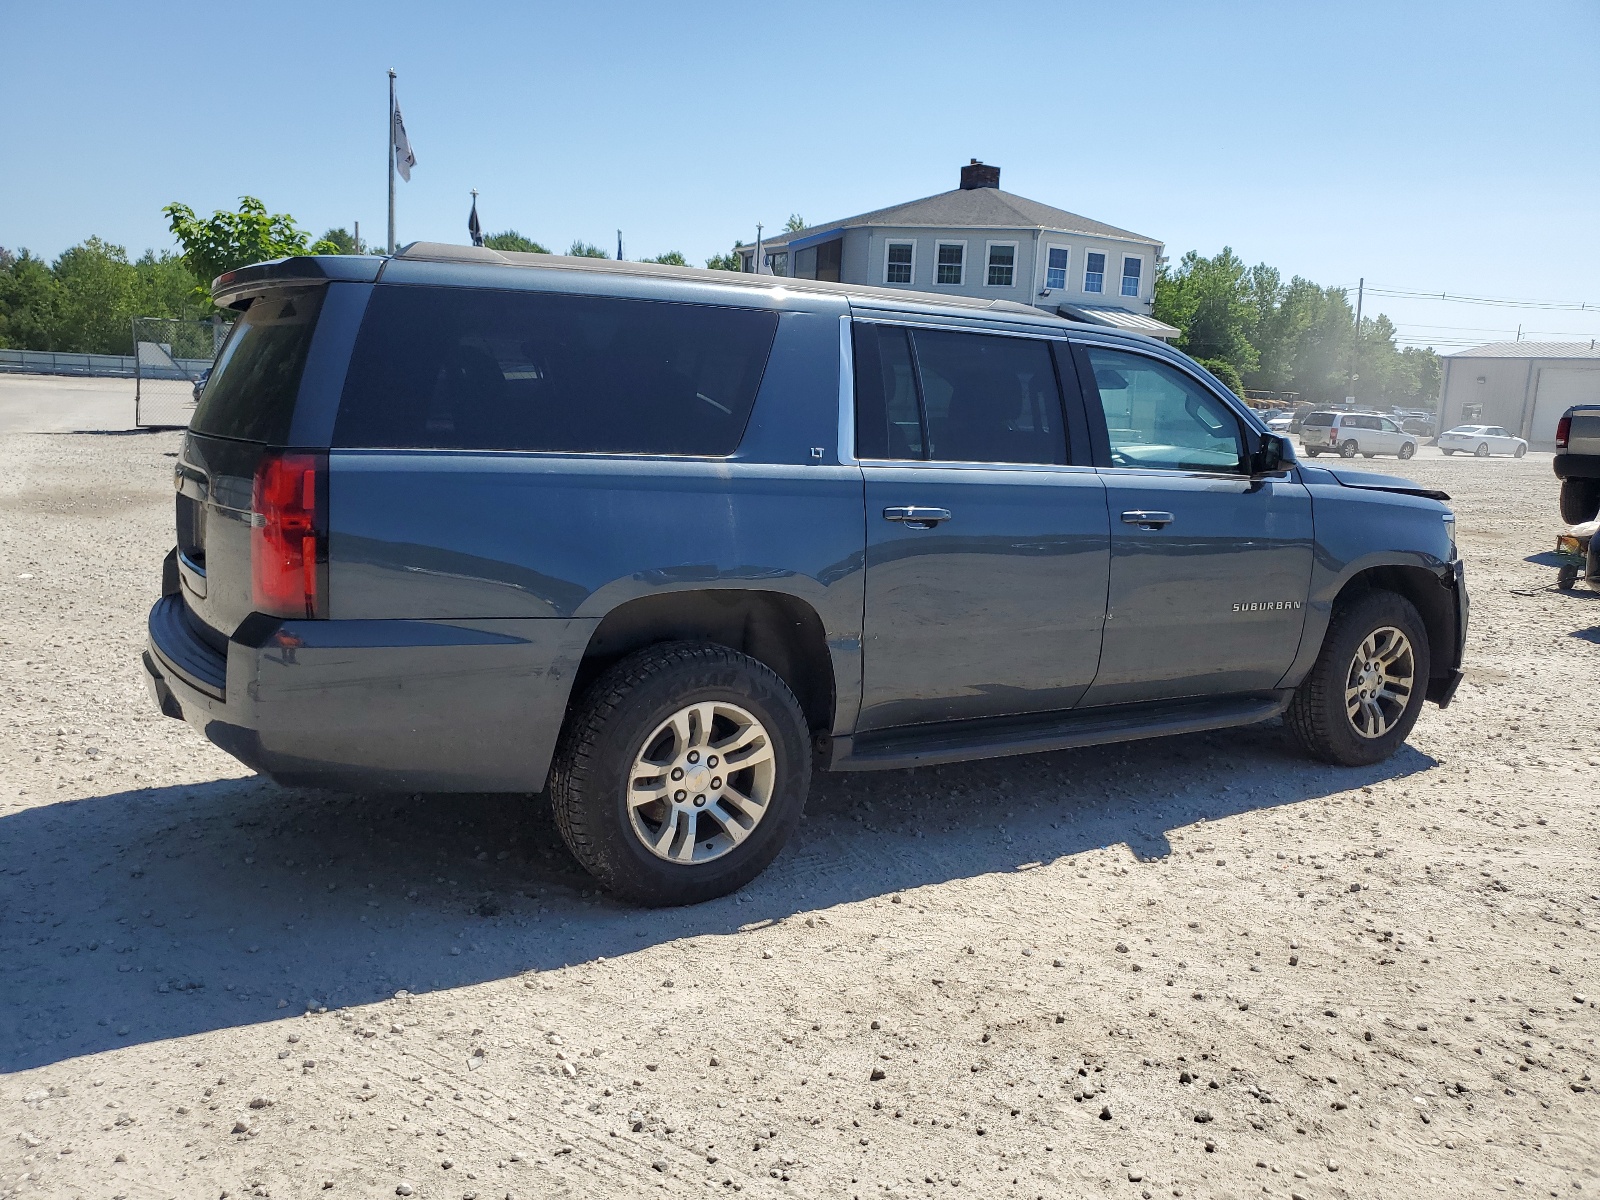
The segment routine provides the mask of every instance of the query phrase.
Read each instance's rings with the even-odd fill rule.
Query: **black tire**
[[[1526,444],[1519,444],[1514,451],[1514,457],[1521,459],[1527,454],[1527,448]]]
[[[1591,589],[1600,591],[1600,535],[1591,537],[1586,555],[1585,579]]]
[[[1582,524],[1600,515],[1600,480],[1570,478],[1562,480],[1560,491],[1560,514],[1563,521],[1569,525]]]
[[[1557,582],[1557,588],[1564,591],[1572,590],[1580,573],[1578,567],[1574,565],[1565,565],[1559,568]]]
[[[1413,457],[1416,451],[1416,444],[1408,442],[1403,444],[1398,453],[1398,458],[1403,461],[1408,460]]]
[[[1316,662],[1297,690],[1284,718],[1295,741],[1311,756],[1338,765],[1351,766],[1370,765],[1390,757],[1409,735],[1424,702],[1430,667],[1429,647],[1425,627],[1415,607],[1405,598],[1393,592],[1377,590],[1363,593],[1337,605]],[[1386,627],[1400,630],[1411,644],[1413,686],[1397,721],[1380,736],[1368,738],[1357,730],[1344,705],[1345,690],[1358,650],[1371,634]]]
[[[1358,444],[1356,440],[1350,439],[1341,444],[1339,448],[1339,453],[1342,458],[1347,459],[1353,459],[1357,454],[1359,450]]]
[[[1480,458],[1489,457],[1490,451],[1486,443],[1480,443],[1476,449],[1474,456]]]
[[[1314,449],[1306,448],[1304,451],[1307,457],[1314,458],[1318,457],[1323,452],[1319,449]]]
[[[1457,452],[1452,449],[1443,449],[1442,451],[1445,456],[1452,456]]]
[[[725,646],[700,642],[675,642],[649,647],[619,662],[602,674],[569,712],[553,765],[550,794],[557,826],[576,859],[611,893],[646,906],[696,904],[736,891],[762,872],[783,848],[799,822],[809,790],[812,759],[809,729],[798,701],[780,677],[761,662]],[[657,857],[634,832],[627,799],[629,773],[644,744],[669,716],[690,704],[719,701],[738,705],[759,720],[769,736],[775,762],[773,791],[764,813],[743,841],[711,861],[681,864]]]

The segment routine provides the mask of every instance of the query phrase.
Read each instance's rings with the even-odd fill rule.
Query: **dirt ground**
[[[729,1194],[848,1197],[1349,1197],[1593,1195],[1600,1191],[1599,744],[1600,596],[1552,591],[1555,569],[1536,559],[1559,531],[1549,457],[1358,462],[1453,492],[1474,605],[1466,683],[1449,711],[1427,708],[1406,750],[1375,769],[1339,770],[1298,759],[1274,727],[901,773],[821,777],[797,841],[745,894],[684,911],[632,911],[594,893],[537,801],[519,797],[380,797],[285,790],[258,778],[150,705],[139,672],[144,620],[172,534],[170,466],[178,435],[3,435],[0,450],[0,1195],[52,1197],[531,1197]]]

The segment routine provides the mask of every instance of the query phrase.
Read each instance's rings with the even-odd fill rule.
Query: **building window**
[[[909,284],[913,282],[914,268],[914,242],[889,242],[886,249],[886,261],[884,281],[888,284]]]
[[[936,284],[961,285],[964,281],[964,259],[965,243],[940,243],[937,248],[937,259]]]
[[[754,251],[746,252],[741,255],[742,265],[742,269],[744,273],[754,273],[755,269],[754,261],[755,261]]]
[[[1138,297],[1140,290],[1142,267],[1142,260],[1134,256],[1126,256],[1123,261],[1121,289],[1121,295],[1128,297]]]
[[[989,243],[986,284],[992,287],[1010,287],[1014,285],[1015,268],[1017,248],[1016,243]]]
[[[1089,293],[1102,293],[1104,289],[1104,277],[1106,262],[1106,253],[1090,251],[1086,255],[1086,266],[1084,284],[1084,292]]]
[[[1067,286],[1067,276],[1069,257],[1069,248],[1061,246],[1049,246],[1048,251],[1045,287],[1050,290],[1065,290]]]

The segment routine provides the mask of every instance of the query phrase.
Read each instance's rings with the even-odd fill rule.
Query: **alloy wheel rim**
[[[1358,735],[1369,740],[1382,737],[1394,729],[1406,711],[1414,689],[1415,661],[1413,647],[1407,635],[1396,627],[1386,626],[1372,631],[1357,648],[1348,670],[1344,697],[1348,719]]]
[[[651,855],[685,867],[710,862],[731,852],[754,832],[770,806],[777,778],[772,736],[749,710],[729,702],[707,701],[684,706],[660,723],[642,744],[628,775],[626,800],[632,832]]]

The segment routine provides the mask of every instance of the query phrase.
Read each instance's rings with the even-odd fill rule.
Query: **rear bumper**
[[[577,666],[596,621],[555,619],[464,621],[246,621],[223,655],[200,640],[181,615],[182,598],[169,595],[151,610],[143,665],[151,701],[166,715],[179,717],[241,762],[286,784],[379,790],[448,791],[537,791],[543,788]]]
[[[1552,464],[1554,472],[1558,478],[1600,478],[1600,454],[1588,454],[1559,452],[1553,457]]]

